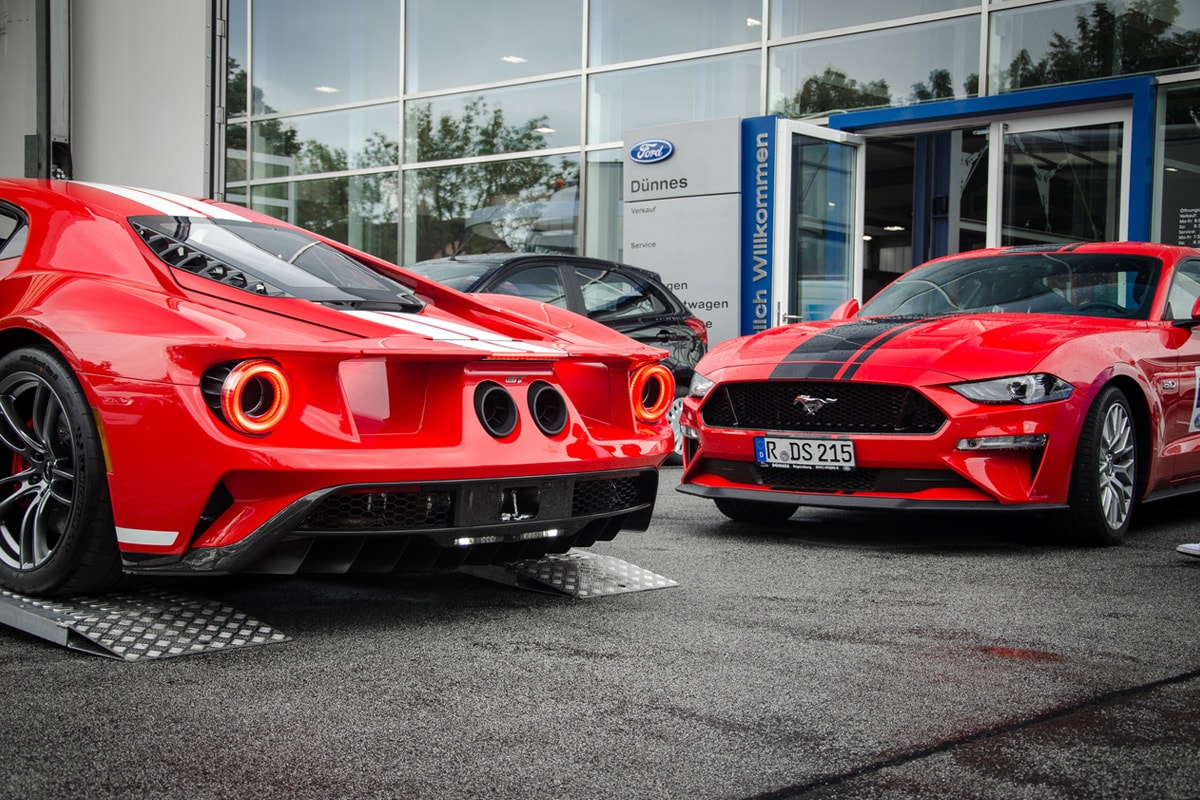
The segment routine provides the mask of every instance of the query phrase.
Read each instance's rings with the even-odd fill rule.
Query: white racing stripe
[[[239,215],[227,209],[218,208],[185,196],[167,192],[154,191],[114,185],[78,181],[79,184],[117,195],[149,207],[163,214],[171,216],[202,216],[221,219],[247,221],[245,217]]]
[[[473,349],[493,352],[550,355],[564,355],[563,351],[559,349],[516,340],[484,329],[449,321],[415,317],[410,315],[373,311],[347,311],[351,315],[410,333],[421,335],[437,341],[449,342]]]

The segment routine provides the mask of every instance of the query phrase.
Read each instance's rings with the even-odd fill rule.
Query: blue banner
[[[744,118],[741,124],[741,224],[740,228],[741,306],[740,331],[744,335],[765,330],[771,325],[773,265],[773,245],[775,176],[776,116]]]

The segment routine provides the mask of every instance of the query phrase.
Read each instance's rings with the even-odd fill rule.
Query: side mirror
[[[1193,329],[1200,326],[1200,298],[1198,298],[1192,306],[1189,319],[1181,319],[1173,320],[1173,325],[1180,328]]]
[[[851,319],[857,314],[860,309],[860,304],[857,299],[851,298],[835,308],[830,317],[831,320],[839,321]]]

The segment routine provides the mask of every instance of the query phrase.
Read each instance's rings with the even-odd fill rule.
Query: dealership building
[[[714,341],[795,319],[818,318],[852,295],[864,300],[897,274],[927,259],[979,247],[1131,239],[1200,246],[1200,1],[1178,0],[390,0],[0,0],[0,174],[126,184],[223,199],[248,206],[404,264],[450,252],[518,250],[609,258],[655,269],[710,326]]]

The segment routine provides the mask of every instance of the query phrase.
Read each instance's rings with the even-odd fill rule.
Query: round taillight
[[[674,398],[675,384],[673,373],[661,363],[641,365],[633,371],[630,383],[630,394],[635,415],[644,422],[653,423],[660,421],[669,409]]]
[[[251,435],[262,435],[270,432],[282,421],[291,406],[292,394],[289,380],[279,365],[267,360],[250,360],[238,363],[223,380],[220,395],[221,411],[226,421],[238,431]]]

